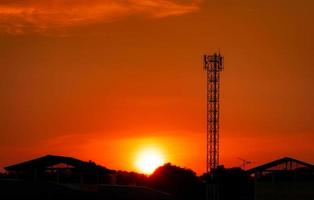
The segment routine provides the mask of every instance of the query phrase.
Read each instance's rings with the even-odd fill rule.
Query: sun
[[[164,158],[161,152],[156,149],[152,148],[148,149],[145,149],[141,150],[137,156],[137,158],[135,164],[138,169],[141,173],[148,174],[149,174],[153,173],[155,169],[164,164]]]

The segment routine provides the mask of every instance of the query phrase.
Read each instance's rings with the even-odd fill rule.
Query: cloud
[[[148,17],[159,18],[182,15],[188,13],[197,11],[201,0],[192,0],[188,1],[178,0],[22,0],[0,0],[0,30],[8,33],[17,34],[28,32],[48,32],[52,30],[61,30],[72,27],[102,22],[106,22],[123,18],[132,15],[139,15]]]

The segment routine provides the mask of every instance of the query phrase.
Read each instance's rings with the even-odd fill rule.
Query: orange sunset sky
[[[137,152],[146,147],[157,148],[164,156],[166,161],[184,167],[191,168],[199,174],[205,171],[206,139],[206,94],[202,55],[220,50],[225,58],[225,69],[222,73],[221,99],[220,162],[228,167],[242,165],[238,157],[253,161],[250,167],[284,156],[288,156],[314,163],[314,0],[100,0],[0,0],[0,168],[21,161],[48,154],[71,156],[86,160],[92,160],[111,169],[136,170],[134,163]]]

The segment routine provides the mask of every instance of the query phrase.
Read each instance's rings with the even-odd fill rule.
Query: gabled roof
[[[285,164],[289,167],[288,163],[291,164],[297,165],[301,167],[311,169],[309,170],[314,170],[314,165],[312,165],[312,164],[297,160],[293,158],[288,157],[284,157],[284,158],[279,159],[256,167],[248,170],[246,172],[250,174],[257,172],[268,171],[272,171],[271,167],[272,168],[274,168],[280,165]],[[275,171],[274,169],[273,171]]]
[[[94,164],[96,163],[82,161],[78,159],[70,157],[51,155],[47,155],[42,157],[31,160],[13,165],[5,167],[4,169],[8,171],[28,170],[29,169],[44,169],[50,166],[56,165],[62,163],[73,166],[73,167],[81,169],[88,169],[86,168],[92,169],[90,168],[104,172],[112,172],[112,170],[110,170],[104,167]]]

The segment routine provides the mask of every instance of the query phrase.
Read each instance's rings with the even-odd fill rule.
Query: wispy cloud
[[[28,32],[44,32],[89,24],[101,22],[106,22],[118,19],[132,15],[140,15],[149,17],[160,18],[170,16],[182,15],[188,13],[198,10],[200,2],[200,0],[192,0],[188,1],[176,0],[22,0],[0,0],[0,30],[8,33],[17,34]]]

